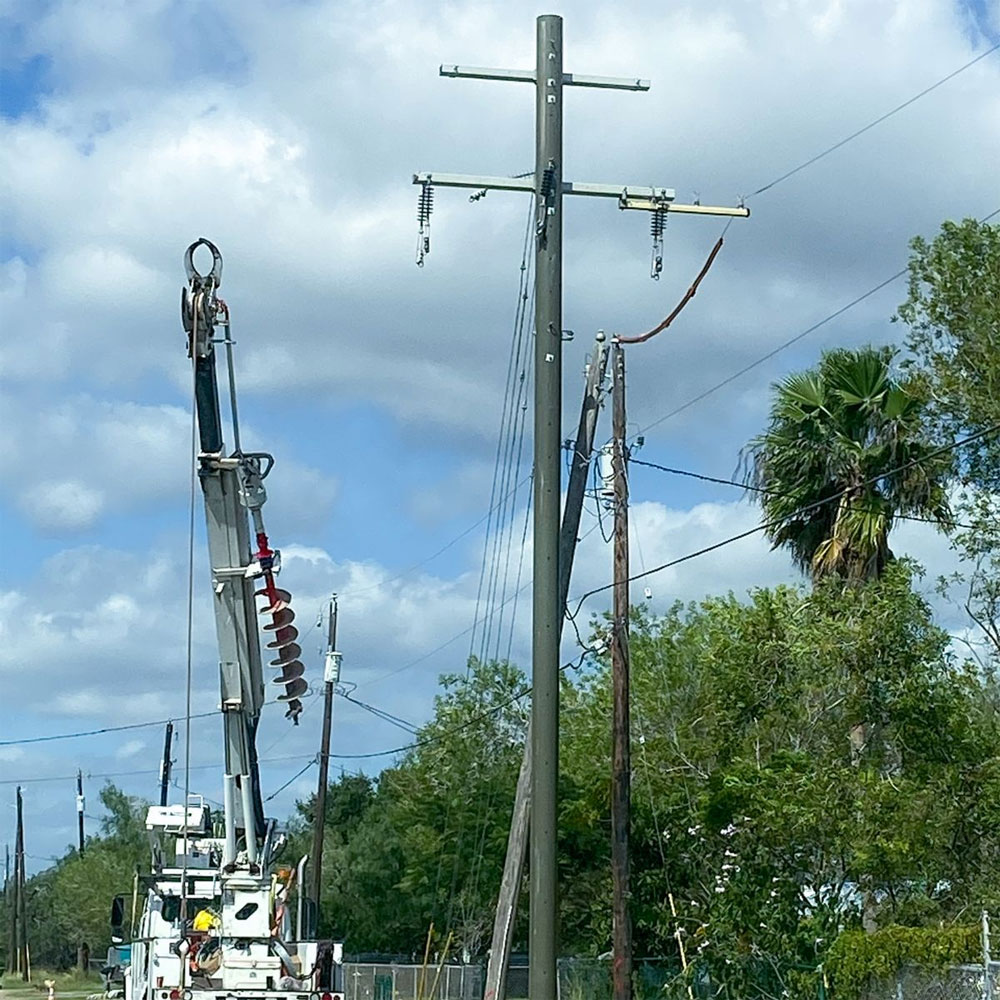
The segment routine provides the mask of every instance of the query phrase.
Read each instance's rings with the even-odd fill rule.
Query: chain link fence
[[[482,1000],[484,986],[484,971],[481,965],[454,964],[441,966],[388,963],[344,963],[344,988],[346,1000]]]
[[[872,986],[862,1000],[1000,1000],[1000,963],[992,961],[986,971],[982,965],[964,965],[945,970],[928,970],[917,967],[906,967],[893,980]]]
[[[485,981],[485,966],[474,964],[454,964],[441,967],[399,963],[345,963],[344,970],[345,1000],[482,1000]],[[1000,1000],[1000,962],[991,962],[987,973],[982,965],[965,965],[939,971],[908,967],[890,980],[872,985],[859,1000]],[[633,994],[635,1000],[777,1000],[793,995],[784,991],[780,980],[761,982],[748,994],[743,988],[737,996],[723,984],[711,982],[708,976],[683,977],[670,960],[649,959],[636,961],[634,967]],[[560,1000],[610,1000],[612,995],[611,962],[586,959],[560,959],[558,966]],[[509,966],[506,995],[509,1000],[525,1000],[528,996],[528,966],[521,964]],[[836,991],[828,991],[817,974],[814,987],[802,983],[793,996],[837,1000]]]

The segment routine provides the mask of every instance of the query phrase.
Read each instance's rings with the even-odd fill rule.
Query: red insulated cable
[[[619,336],[615,338],[620,344],[637,344],[645,342],[668,327],[696,293],[699,285],[712,265],[716,256],[723,246],[723,238],[720,237],[708,257],[696,278],[681,300],[671,313],[657,326],[643,335],[632,337]]]

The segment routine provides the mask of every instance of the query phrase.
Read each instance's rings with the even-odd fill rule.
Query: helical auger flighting
[[[256,596],[264,596],[268,604],[258,612],[262,616],[270,616],[271,621],[264,623],[263,630],[271,635],[266,647],[274,656],[269,666],[280,669],[281,673],[273,679],[273,683],[285,685],[285,693],[278,696],[278,700],[286,703],[286,716],[296,724],[303,707],[300,697],[307,691],[307,683],[303,678],[304,666],[300,658],[302,650],[297,641],[298,631],[293,624],[295,615],[289,604],[291,598],[288,591],[274,586],[272,581],[270,586],[258,591]]]

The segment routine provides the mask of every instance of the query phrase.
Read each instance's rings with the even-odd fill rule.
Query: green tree
[[[76,962],[76,949],[83,944],[89,945],[93,957],[100,957],[110,944],[111,930],[109,920],[111,901],[115,894],[129,891],[137,868],[149,868],[149,848],[144,827],[146,802],[127,795],[109,783],[100,791],[100,800],[107,813],[102,822],[101,834],[87,839],[83,855],[73,847],[49,868],[30,879],[27,883],[28,931],[33,961],[39,967],[68,968]]]
[[[743,602],[729,595],[674,609],[658,620],[635,612],[632,639],[633,725],[633,916],[638,951],[679,957],[675,934],[680,929],[687,957],[737,996],[816,996],[813,973],[842,927],[857,926],[866,895],[879,902],[875,914],[880,924],[948,922],[996,897],[1000,828],[996,824],[1000,738],[993,681],[951,660],[948,634],[934,625],[928,604],[913,591],[909,565],[899,559],[879,578],[846,588],[835,578],[820,581],[809,593],[790,587],[755,591]],[[577,917],[571,946],[601,953],[610,946],[605,892],[592,902],[588,924],[576,883],[591,891],[607,869],[610,755],[610,686],[606,663],[587,672],[564,703],[564,813],[590,825],[599,846],[564,883]],[[846,734],[857,717],[871,718],[880,736],[856,762]]]
[[[1000,659],[1000,437],[1000,274],[1000,226],[967,219],[959,223],[947,221],[932,242],[917,236],[911,243],[908,296],[897,315],[909,328],[906,344],[913,356],[908,365],[909,374],[928,400],[926,418],[935,435],[947,443],[980,433],[979,439],[955,451],[954,466],[959,488],[955,505],[959,521],[968,526],[953,534],[956,547],[966,558],[971,569],[964,575],[969,588],[966,608],[990,644],[994,658]]]
[[[901,514],[946,520],[949,513],[944,483],[948,460],[930,458],[934,446],[923,433],[921,398],[892,377],[890,367],[895,352],[887,348],[864,347],[858,350],[836,350],[824,353],[817,368],[792,375],[776,385],[768,429],[749,443],[745,455],[748,465],[747,483],[759,489],[772,544],[788,548],[796,564],[818,579],[829,574],[855,581],[879,576],[892,556],[887,540],[895,517]],[[827,500],[803,513],[800,509]]]

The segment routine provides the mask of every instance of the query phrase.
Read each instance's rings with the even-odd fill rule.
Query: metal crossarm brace
[[[649,211],[666,211],[677,214],[709,215],[748,218],[751,210],[743,206],[716,206],[675,203],[675,192],[673,188],[563,181],[562,194],[617,199],[620,208]],[[481,190],[517,191],[530,193],[535,191],[536,187],[534,176],[512,177],[431,172],[413,173],[413,184]]]
[[[413,183],[418,185],[427,184],[444,187],[531,192],[536,190],[535,176],[518,177],[486,176],[431,172],[413,174]],[[562,194],[611,198],[619,200],[637,198],[663,202],[672,202],[676,192],[671,188],[564,181],[562,185]]]
[[[448,64],[441,64],[439,74],[443,77],[481,79],[499,81],[535,83],[537,78],[535,71],[527,70],[498,69]],[[576,74],[562,72],[562,85],[606,89],[637,91],[649,91],[651,81],[638,78],[623,78]]]

